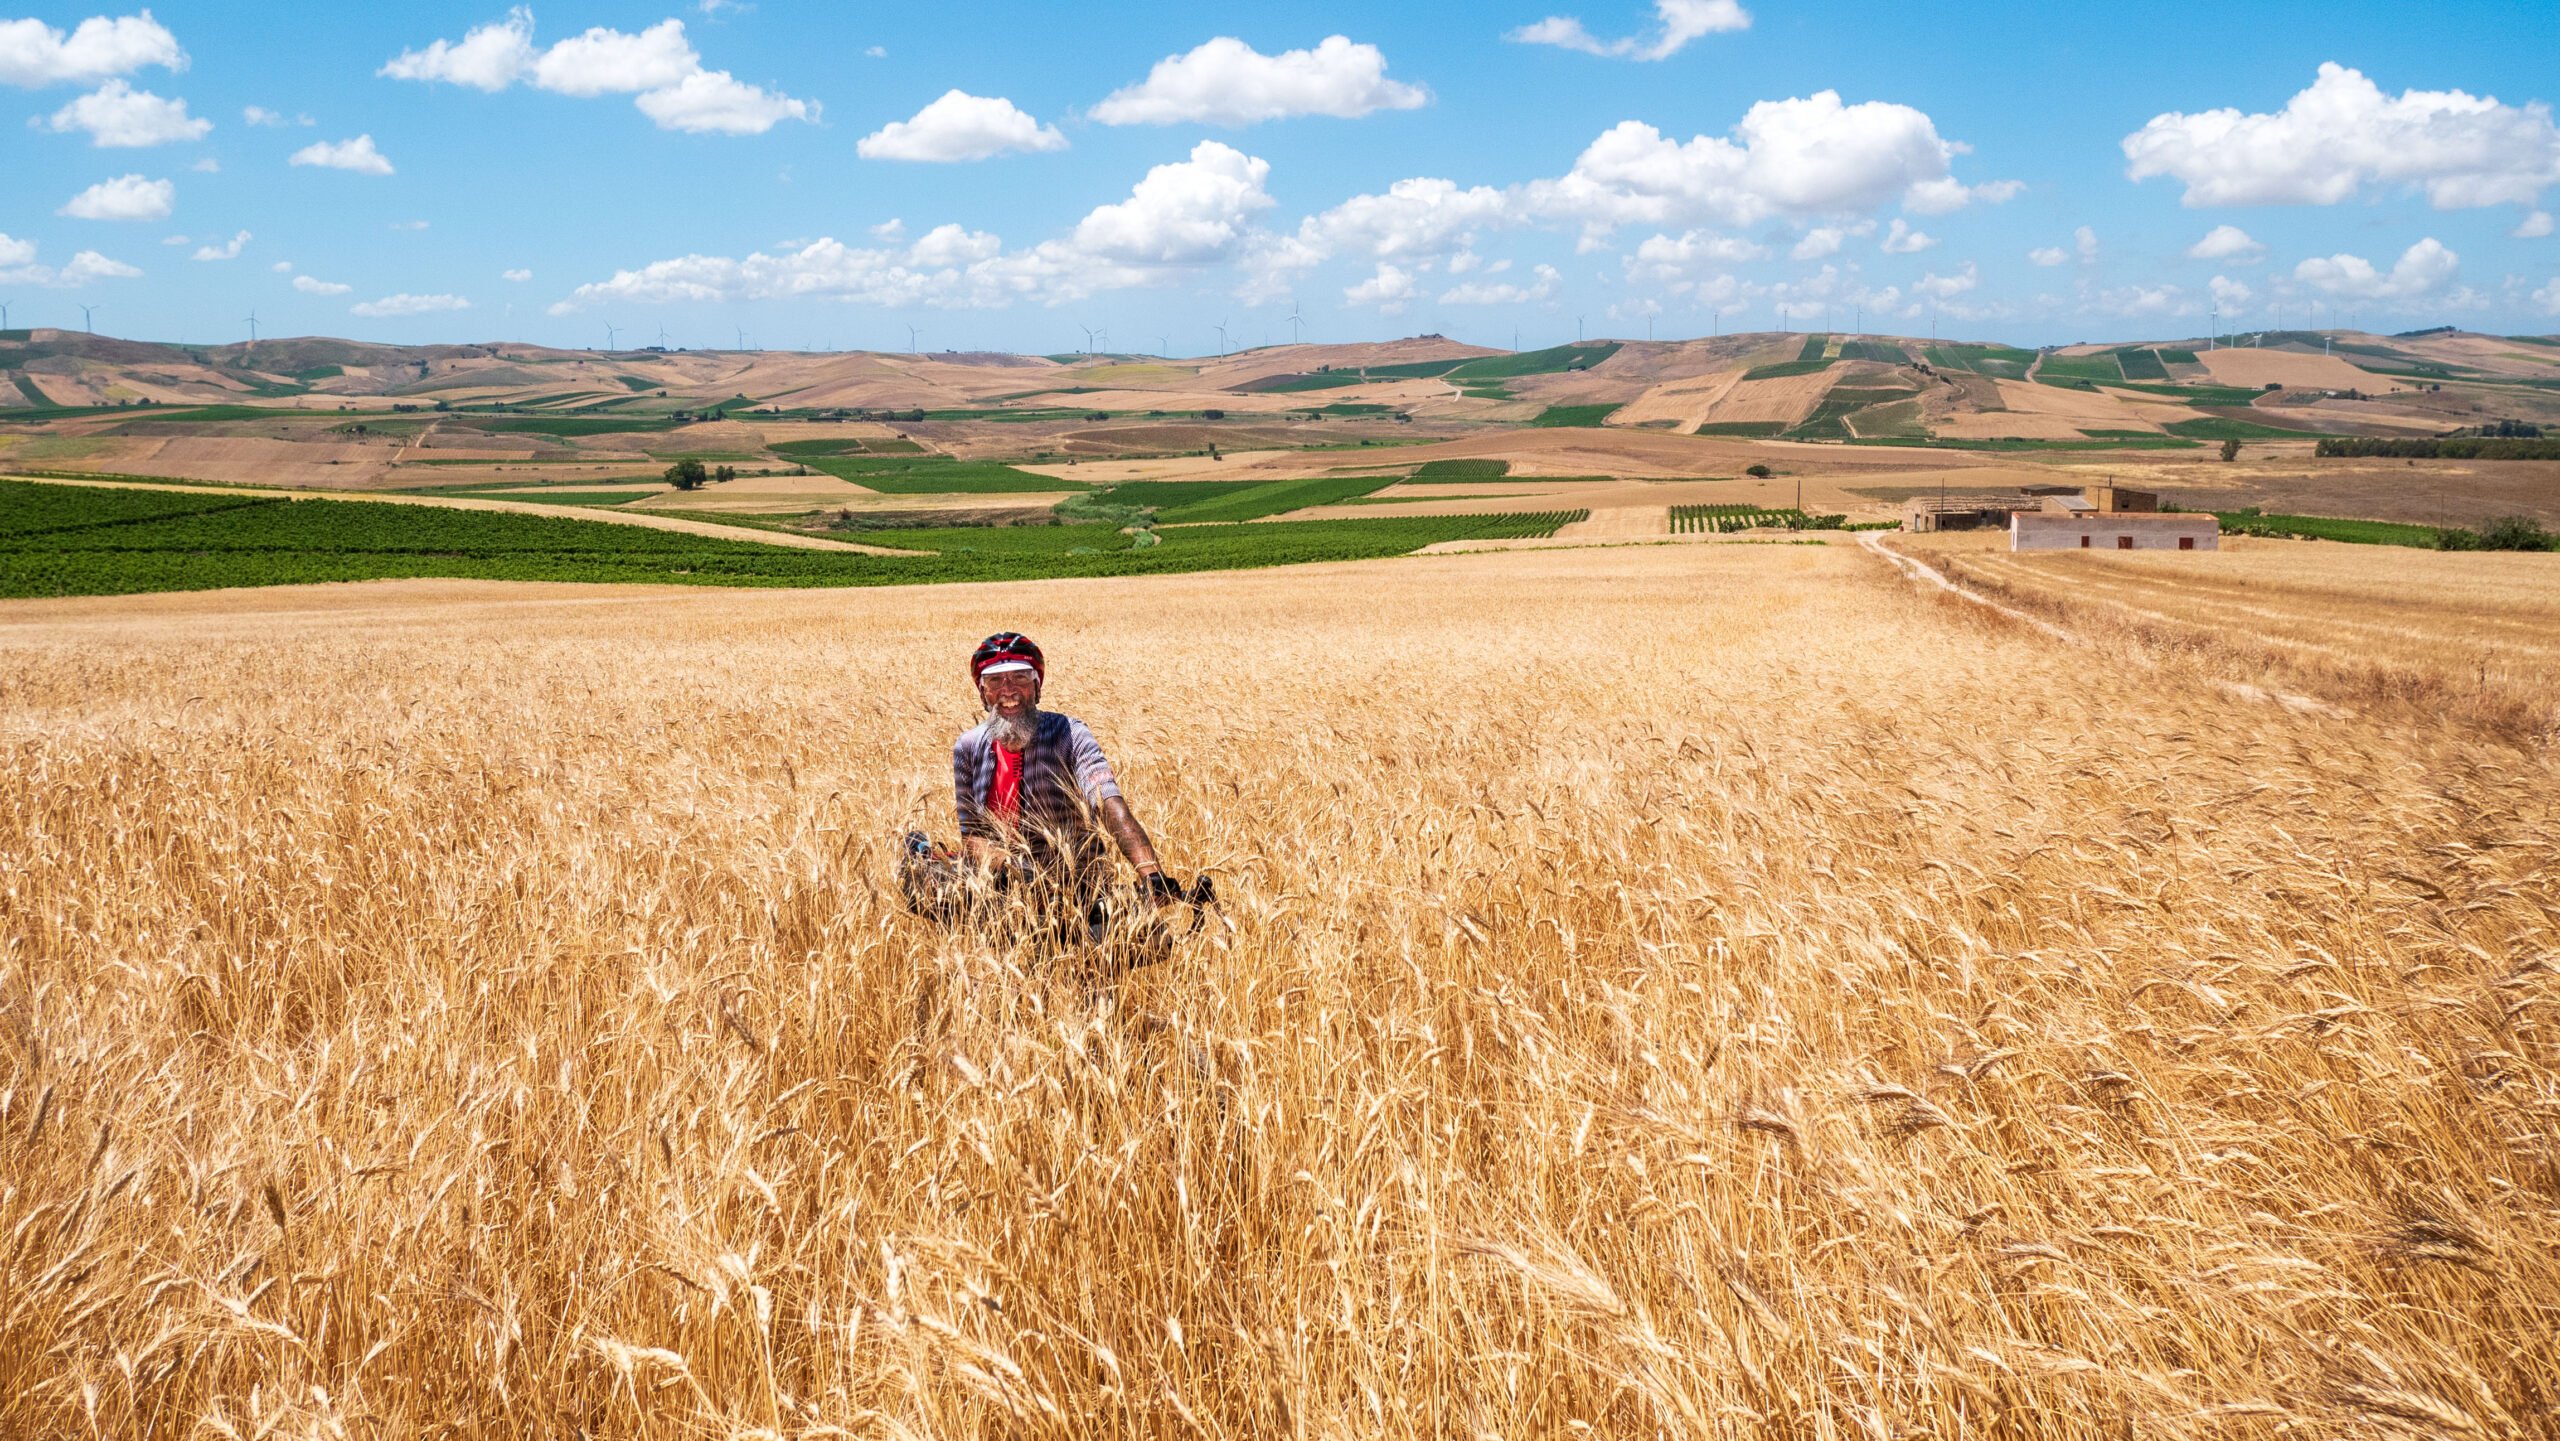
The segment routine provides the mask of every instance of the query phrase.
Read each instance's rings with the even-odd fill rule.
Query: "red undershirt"
[[[995,770],[988,795],[987,808],[992,815],[1011,819],[1019,814],[1023,764],[1023,752],[1010,750],[999,744],[994,746]]]

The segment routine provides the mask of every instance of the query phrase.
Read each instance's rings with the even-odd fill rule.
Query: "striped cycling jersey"
[[[1086,725],[1057,712],[1041,712],[1033,738],[1023,752],[1018,814],[1008,819],[1037,855],[1079,855],[1095,843],[1094,813],[1104,801],[1121,795],[1110,765]],[[955,796],[961,835],[997,841],[1009,822],[992,814],[988,805],[997,769],[996,746],[987,723],[961,734],[953,749]]]

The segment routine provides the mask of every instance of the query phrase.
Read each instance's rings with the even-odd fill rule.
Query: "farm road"
[[[418,505],[442,508],[507,512],[624,524],[713,538],[771,544],[779,547],[896,556],[925,554],[809,536],[676,518],[666,515],[593,507],[570,507],[454,497],[436,497],[348,491],[316,494],[311,491],[220,486],[223,494],[300,499],[322,499]],[[87,486],[110,489],[201,492],[213,487],[8,474],[4,478],[32,483]]]

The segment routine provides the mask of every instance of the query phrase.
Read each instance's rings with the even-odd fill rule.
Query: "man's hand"
[[[1171,877],[1161,871],[1149,872],[1142,877],[1149,901],[1158,910],[1182,902],[1185,898],[1184,888]]]

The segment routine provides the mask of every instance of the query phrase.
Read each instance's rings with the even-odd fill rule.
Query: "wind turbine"
[[[742,327],[736,327],[737,341],[739,350],[744,352],[747,348],[746,341]]]
[[[1090,359],[1094,354],[1094,338],[1096,334],[1095,328],[1079,325],[1079,329],[1083,330],[1087,338],[1087,346],[1086,353]]]
[[[8,329],[7,320],[7,313],[10,302],[0,301],[0,330]]]
[[[251,331],[251,344],[255,345],[257,338],[257,318],[253,310],[246,319]]]
[[[1583,339],[1584,316],[1577,315],[1577,344],[1582,343]]]
[[[1159,356],[1160,360],[1168,358],[1167,353],[1169,346],[1169,337],[1160,335],[1159,340]]]
[[[663,324],[658,328],[657,337],[658,346],[664,349],[667,334]]]
[[[618,345],[615,339],[619,329],[610,322],[605,322],[605,326],[608,332],[608,352],[617,349]]]
[[[98,308],[103,308],[103,303],[91,305],[81,305],[84,315],[84,329],[89,333],[94,333],[94,326],[92,318],[93,311]]]
[[[2209,350],[2218,349],[2218,305],[2209,314]]]
[[[1302,318],[1297,304],[1293,302],[1293,309],[1287,320],[1293,327],[1293,344],[1302,343]]]
[[[919,328],[910,324],[906,327],[910,330],[910,354],[916,353],[917,347],[917,339],[920,334]]]
[[[1228,352],[1227,329],[1225,323],[1221,321],[1213,326],[1221,336],[1221,355],[1225,356]]]

